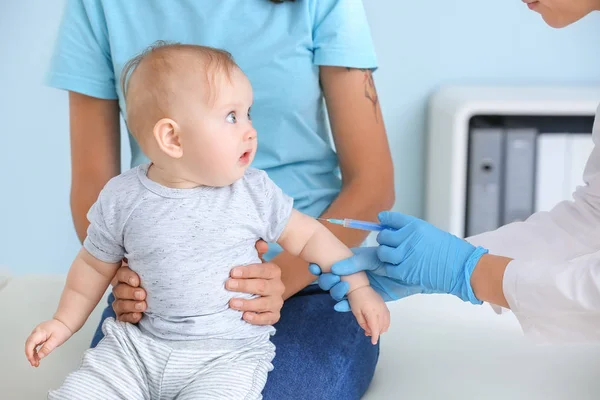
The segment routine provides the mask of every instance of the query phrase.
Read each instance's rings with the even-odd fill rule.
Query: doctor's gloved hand
[[[385,264],[378,259],[377,254],[377,247],[363,247],[352,249],[354,256],[334,264],[332,268],[336,273],[323,273],[318,265],[312,263],[309,267],[310,272],[315,275],[319,276],[318,281],[320,288],[330,292],[331,296],[338,302],[334,307],[335,311],[344,312],[352,311],[346,297],[349,287],[348,283],[341,281],[341,276],[353,274],[361,271],[365,271],[369,279],[371,287],[382,297],[384,301],[394,301],[415,294],[432,292],[419,286],[411,286],[407,285],[402,282],[386,276]]]
[[[434,292],[451,294],[474,304],[482,304],[480,300],[475,297],[470,282],[472,272],[482,255],[486,254],[488,250],[473,245],[420,219],[394,212],[381,212],[379,216],[380,222],[388,228],[378,234],[377,240],[380,245],[377,251],[377,256],[385,265],[385,275],[410,285],[417,285]],[[339,272],[333,267],[333,272]]]

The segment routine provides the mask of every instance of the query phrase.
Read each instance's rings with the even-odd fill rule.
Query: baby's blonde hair
[[[232,71],[240,68],[233,59],[232,55],[227,51],[206,46],[172,43],[157,41],[141,53],[129,60],[123,68],[120,81],[122,93],[125,99],[128,128],[139,142],[145,132],[150,132],[156,122],[162,118],[169,117],[172,111],[170,107],[177,96],[177,92],[193,74],[203,74],[205,81],[205,101],[210,104],[218,93],[216,86],[217,78],[222,72],[230,81]]]

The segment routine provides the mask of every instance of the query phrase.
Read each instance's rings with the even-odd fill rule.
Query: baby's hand
[[[63,323],[55,319],[53,319],[42,323],[35,328],[27,339],[25,346],[25,353],[28,360],[32,366],[37,367],[39,366],[40,360],[49,354],[57,347],[61,345],[72,336],[73,332]],[[37,350],[37,349],[41,345],[41,349]]]
[[[390,323],[390,313],[382,297],[370,286],[365,286],[351,292],[348,296],[348,298],[352,311],[360,326],[364,329],[367,336],[371,336],[373,345],[377,344],[379,336],[388,330]]]

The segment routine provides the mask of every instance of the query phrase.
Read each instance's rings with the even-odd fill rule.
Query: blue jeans
[[[274,369],[269,374],[266,386],[263,391],[264,400],[301,400],[305,399],[342,400],[360,399],[368,387],[373,377],[379,354],[379,345],[373,346],[357,323],[352,313],[339,313],[333,310],[334,301],[327,292],[322,291],[315,285],[305,289],[286,301],[281,312],[281,319],[275,326],[278,332],[271,338],[276,347],[276,355],[273,361]],[[111,293],[109,297],[109,306],[103,311],[102,320],[115,315],[111,305],[114,298]],[[93,338],[92,347],[96,345],[103,336],[100,324]]]

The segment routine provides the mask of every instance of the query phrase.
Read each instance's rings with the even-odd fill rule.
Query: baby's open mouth
[[[245,164],[246,163],[248,163],[251,155],[251,151],[246,151],[240,156],[239,161]]]

